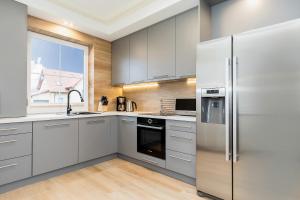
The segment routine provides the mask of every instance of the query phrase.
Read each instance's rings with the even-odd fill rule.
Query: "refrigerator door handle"
[[[238,122],[237,115],[237,105],[238,101],[237,100],[237,71],[238,63],[238,59],[235,55],[235,57],[233,57],[233,88],[232,86],[233,94],[233,162],[235,162],[235,164],[238,160],[238,130],[237,120]]]
[[[226,161],[230,161],[231,160],[230,141],[230,102],[231,84],[231,58],[226,58],[226,68],[225,75],[226,87],[225,92],[226,90],[225,99],[225,132],[226,142],[225,140],[226,146],[225,159]]]

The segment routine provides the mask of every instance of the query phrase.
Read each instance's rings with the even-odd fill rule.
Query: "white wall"
[[[217,38],[261,27],[278,23],[297,18],[300,18],[300,0],[228,0],[224,2],[211,7],[211,18],[212,38]]]

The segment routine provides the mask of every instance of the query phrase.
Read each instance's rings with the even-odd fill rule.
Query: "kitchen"
[[[1,43],[0,76],[0,199],[93,199],[97,198],[104,199],[232,199],[236,200],[259,199],[299,199],[298,134],[299,125],[297,104],[299,79],[299,60],[297,54],[300,48],[297,38],[300,32],[299,12],[300,2],[295,0],[226,0],[170,0],[94,1],[44,0],[39,2],[30,0],[2,0],[0,4]]]

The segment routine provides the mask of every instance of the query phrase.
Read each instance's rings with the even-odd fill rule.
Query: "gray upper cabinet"
[[[17,117],[26,115],[27,97],[27,7],[24,5],[11,0],[0,0],[0,24],[1,28],[0,35],[0,41],[1,45],[0,50],[0,117]]]
[[[69,120],[58,120],[38,122],[33,122],[33,175],[37,175],[72,165],[78,163],[78,119],[71,119]]]
[[[196,47],[199,40],[198,12],[198,8],[194,8],[184,13],[176,16],[176,76],[179,77],[195,76],[196,70]]]
[[[130,36],[130,83],[139,82],[141,82],[147,80],[147,62],[148,54],[147,50],[148,44],[147,42],[148,30],[146,29],[143,30],[135,33],[131,35]]]
[[[138,158],[137,147],[137,118],[135,117],[120,117],[119,120],[119,153],[134,158]]]
[[[175,76],[175,18],[171,18],[148,28],[148,79],[167,79]]]
[[[194,8],[183,13],[142,30],[125,37],[117,40],[112,43],[112,81],[113,85],[127,84],[141,82],[148,82],[154,80],[165,80],[195,76],[196,66],[196,47],[200,37],[199,35],[198,8]]]
[[[113,42],[112,45],[112,84],[115,85],[124,84],[129,83],[129,69],[130,71],[129,64],[129,37],[124,37]]]
[[[82,162],[101,157],[110,154],[110,150],[112,143],[112,139],[110,135],[110,119],[105,117],[95,117],[97,118],[93,118],[79,119],[79,162]]]

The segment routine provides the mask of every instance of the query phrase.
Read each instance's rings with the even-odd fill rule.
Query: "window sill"
[[[53,104],[49,105],[41,104],[34,104],[36,105],[32,105],[28,106],[27,111],[28,114],[49,114],[58,113],[62,113],[66,112],[67,106],[66,104]],[[72,106],[73,112],[88,111],[88,104],[80,103],[73,103]]]

